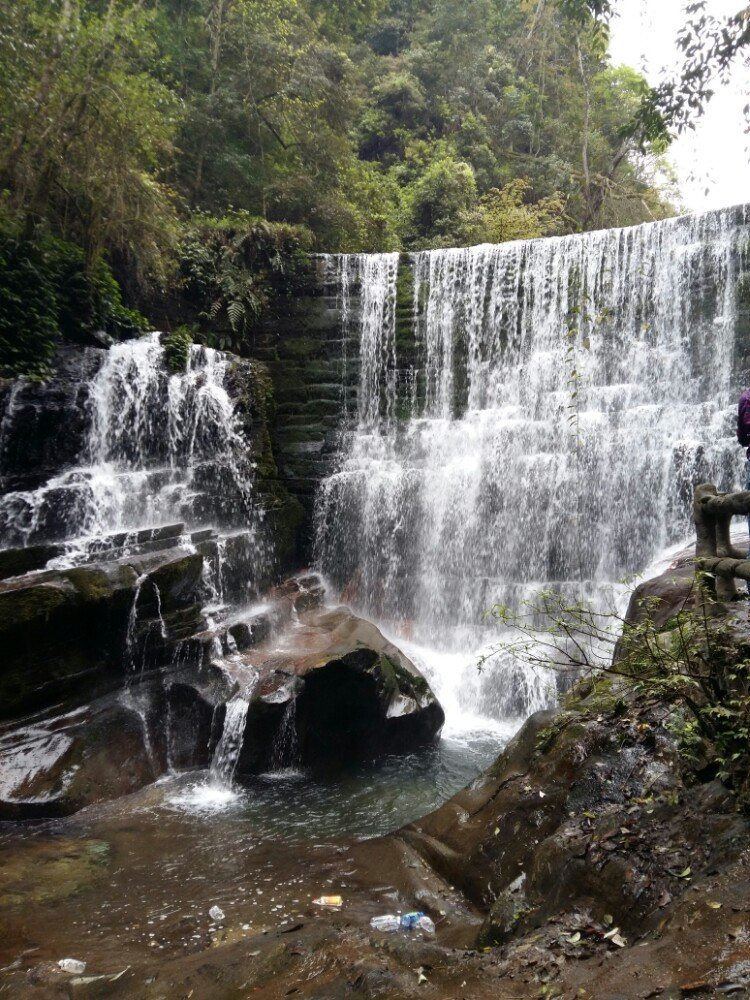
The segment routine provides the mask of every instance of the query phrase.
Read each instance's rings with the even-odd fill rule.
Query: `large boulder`
[[[566,711],[534,714],[487,772],[435,812],[402,830],[399,836],[487,916],[478,941],[483,947],[524,940],[540,928],[558,938],[562,927],[589,927],[599,953],[613,947],[606,936],[608,928],[616,925],[627,939],[657,928],[665,905],[687,888],[687,877],[703,878],[750,843],[750,824],[738,814],[730,793],[717,782],[693,785],[661,707],[644,697],[627,700],[603,677],[585,699]]]
[[[205,768],[209,765],[223,714],[223,704],[229,693],[221,673],[204,667],[200,672],[182,669],[175,677],[168,672],[156,674],[62,714],[40,713],[0,732],[0,819],[26,819],[67,815],[95,802],[114,799],[141,789],[169,769]]]
[[[296,597],[295,617],[283,632],[237,656],[227,666],[249,705],[235,777],[241,777],[290,766],[323,767],[370,758],[386,753],[407,751],[438,737],[445,715],[427,682],[410,660],[373,625],[344,608],[316,608],[319,596],[314,588],[305,590]]]

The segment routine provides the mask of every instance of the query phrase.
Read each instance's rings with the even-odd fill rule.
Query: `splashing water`
[[[227,704],[222,734],[214,753],[210,768],[211,776],[227,787],[231,787],[242,747],[246,727],[248,711],[253,689],[258,680],[256,675],[242,693],[234,696]]]
[[[320,487],[316,516],[318,563],[348,601],[368,613],[409,630],[416,641],[458,652],[484,643],[478,630],[483,612],[497,600],[516,608],[549,585],[572,600],[595,599],[625,575],[644,569],[663,548],[690,535],[692,483],[702,478],[729,487],[739,481],[741,459],[734,439],[736,292],[748,226],[743,210],[730,210],[619,230],[490,246],[411,254],[412,331],[396,330],[398,267],[391,254],[331,259],[329,281],[347,282],[347,323],[359,339],[360,377],[357,415],[344,434],[337,469]],[[488,675],[462,693],[464,703],[501,716],[513,707]],[[517,706],[529,709],[544,701],[539,682],[525,675],[507,686],[518,691]]]

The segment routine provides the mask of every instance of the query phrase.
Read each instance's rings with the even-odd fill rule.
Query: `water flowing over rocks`
[[[0,809],[9,864],[0,877],[10,987],[17,996],[158,996],[459,997],[672,998],[750,991],[747,912],[750,829],[724,784],[689,771],[662,705],[602,682],[573,691],[561,711],[543,711],[559,697],[545,678],[497,653],[477,673],[475,653],[490,635],[480,616],[496,600],[516,608],[543,587],[596,601],[689,532],[692,481],[736,484],[741,462],[733,438],[733,403],[750,361],[749,256],[746,208],[623,230],[459,250],[317,258],[253,336],[251,361],[194,346],[185,372],[168,373],[158,335],[104,348],[63,349],[49,383],[0,382],[0,690]],[[417,811],[344,841],[339,831],[316,836],[317,809],[346,764],[392,766],[392,756],[431,768],[457,719],[466,753],[472,725],[519,724],[531,715],[493,765],[455,795],[465,777]],[[641,599],[657,597],[664,621],[687,599],[692,566],[688,558],[637,589],[627,616],[636,622]],[[438,927],[435,939],[371,932],[371,916],[415,909],[427,911]],[[49,942],[87,960],[87,977],[63,977]],[[260,824],[264,795],[295,831]],[[322,912],[311,900],[328,892],[344,895],[343,908]],[[406,771],[394,795],[411,795],[419,770]],[[207,921],[214,904],[226,915],[220,926]],[[240,810],[208,824],[230,801]],[[508,737],[495,728],[492,753]]]
[[[303,587],[293,582],[271,600],[271,615],[244,610],[294,557],[298,513],[275,468],[269,429],[269,387],[262,366],[194,346],[184,373],[169,373],[158,334],[102,350],[62,351],[55,376],[44,386],[19,380],[4,385],[0,469],[0,635],[6,657],[0,676],[0,755],[4,771],[0,810],[5,818],[63,815],[90,803],[126,794],[170,771],[214,765],[217,776],[230,784],[235,774],[276,766],[283,739],[297,740],[289,710],[301,690],[299,764],[315,763],[327,741],[356,757],[433,738],[442,725],[442,713],[418,671],[365,622],[347,647],[341,640],[344,611],[335,624],[307,623],[308,639],[315,632],[322,663],[313,663],[303,645],[296,662],[290,651],[265,670],[252,666],[265,640],[267,660],[275,649],[270,636],[295,629],[322,599],[323,588],[314,577]],[[315,665],[326,681],[308,684],[302,675]],[[340,678],[355,678],[343,694],[335,689]],[[243,740],[249,707],[252,739]],[[58,435],[65,424],[71,429],[63,444]],[[336,697],[327,698],[331,670]],[[326,725],[336,725],[339,733],[326,736]],[[259,680],[252,708],[249,694]]]
[[[464,249],[426,251],[400,259],[388,254],[328,258],[328,282],[337,295],[350,364],[357,358],[358,392],[335,471],[323,481],[317,515],[317,548],[322,569],[364,612],[415,623],[425,631],[473,626],[495,599],[514,606],[547,584],[576,596],[588,596],[649,564],[667,546],[684,538],[690,528],[693,481],[735,483],[740,472],[732,412],[749,351],[747,309],[739,291],[747,265],[748,220],[741,208],[620,230]]]
[[[443,711],[422,675],[405,655],[383,637],[374,625],[353,615],[347,608],[299,610],[293,629],[249,651],[242,659],[258,671],[246,719],[245,736],[234,773],[240,780],[243,775],[287,767],[340,767],[342,763],[410,749],[436,739],[445,720]]]
[[[43,571],[0,583],[0,634],[11,665],[2,678],[4,724],[0,722],[0,819],[65,815],[89,804],[130,793],[170,771],[208,767],[227,786],[255,774],[293,767],[310,770],[412,749],[437,738],[445,717],[426,681],[412,663],[373,626],[345,609],[321,608],[324,590],[315,576],[289,581],[270,595],[262,613],[238,614],[234,621],[211,625],[200,610],[203,560],[199,553],[178,548],[60,571]]]

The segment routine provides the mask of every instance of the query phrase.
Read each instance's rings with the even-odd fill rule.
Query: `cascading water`
[[[215,751],[211,764],[211,775],[227,786],[231,786],[233,778],[237,765],[242,744],[248,713],[251,691],[247,691],[243,695],[238,694],[227,703],[224,724],[221,737]]]
[[[337,469],[321,486],[317,510],[317,553],[323,571],[353,604],[382,619],[408,624],[417,640],[459,651],[495,600],[514,606],[548,585],[575,598],[593,597],[625,575],[643,570],[664,547],[689,535],[692,483],[701,478],[728,486],[738,483],[740,460],[733,427],[736,294],[741,255],[747,248],[746,218],[738,209],[629,228],[551,239],[411,254],[413,324],[402,356],[396,355],[398,270],[392,255],[331,258],[331,279],[346,285],[346,334],[359,345],[360,373],[357,415],[344,435]],[[493,714],[504,714],[515,700],[524,713],[546,699],[543,686],[522,674],[520,698],[506,697],[509,685],[478,683]],[[463,705],[477,708],[477,696],[466,694]]]
[[[57,561],[71,563],[84,556],[96,539],[107,533],[176,522],[204,523],[207,516],[225,525],[249,527],[255,520],[252,471],[246,460],[247,444],[225,384],[228,364],[227,356],[206,347],[192,346],[186,372],[170,375],[165,368],[159,334],[112,346],[88,387],[89,413],[86,449],[79,463],[33,490],[7,493],[0,498],[0,545],[33,544],[40,541],[67,541],[69,553]]]

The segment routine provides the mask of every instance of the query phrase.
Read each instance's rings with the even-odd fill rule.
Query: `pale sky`
[[[696,211],[727,206],[750,201],[750,136],[745,132],[744,105],[750,102],[750,68],[741,60],[737,60],[728,84],[724,87],[717,81],[714,95],[695,131],[680,136],[671,148],[669,156],[677,171],[682,199],[688,209]],[[620,0],[615,6],[619,16],[613,19],[610,50],[614,64],[624,63],[642,71],[651,84],[655,84],[670,66],[679,65],[679,51],[674,43],[678,30],[685,20],[684,7],[687,0]],[[747,0],[707,0],[707,12],[718,16],[736,14],[745,4]]]

